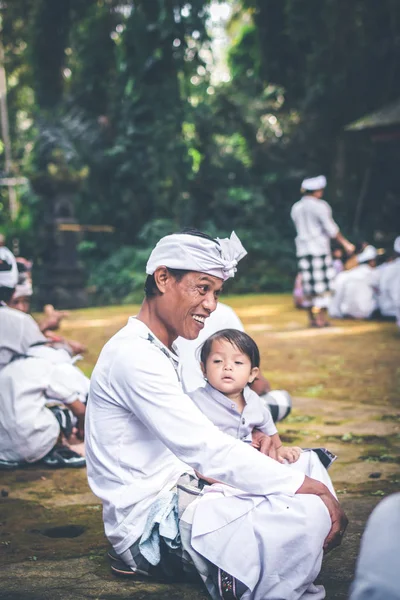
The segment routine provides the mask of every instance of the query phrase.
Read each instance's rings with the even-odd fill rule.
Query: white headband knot
[[[189,234],[172,234],[161,239],[152,251],[146,266],[146,273],[152,275],[158,267],[163,266],[168,268],[200,272],[215,276],[224,280],[234,276],[237,270],[237,264],[247,253],[236,234],[232,232],[230,238],[219,239],[213,240]]]

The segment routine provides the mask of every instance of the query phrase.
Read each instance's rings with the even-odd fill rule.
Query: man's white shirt
[[[315,256],[322,256],[331,253],[330,240],[336,236],[339,231],[339,227],[332,218],[332,212],[328,203],[321,199],[306,195],[299,201],[294,204],[291,210],[291,217],[295,225],[297,232],[297,236],[295,239],[296,249],[296,253],[298,257],[306,256],[310,255]]]

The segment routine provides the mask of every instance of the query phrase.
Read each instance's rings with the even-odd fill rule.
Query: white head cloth
[[[394,251],[398,254],[400,254],[400,236],[397,236],[394,242]]]
[[[377,251],[375,247],[371,245],[367,245],[364,249],[357,257],[358,263],[364,263],[373,260],[377,257]]]
[[[312,178],[304,179],[301,185],[302,189],[306,190],[307,191],[314,191],[323,189],[326,187],[327,183],[326,177],[323,175],[322,175]]]
[[[17,264],[14,256],[10,250],[6,247],[0,247],[0,261],[2,264],[0,268],[0,286],[3,287],[13,288],[17,285],[18,279],[18,273]]]
[[[230,238],[221,239],[217,238],[218,243],[212,240],[189,234],[174,234],[163,237],[157,244],[150,255],[146,268],[146,273],[152,275],[158,267],[163,266],[168,268],[200,272],[208,274],[225,280],[234,276],[237,270],[237,264],[247,253],[236,234],[232,232]]]

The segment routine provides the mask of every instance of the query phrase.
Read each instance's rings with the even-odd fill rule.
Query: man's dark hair
[[[154,278],[154,274],[147,276],[144,287],[145,297],[148,298],[155,297],[158,293],[158,288]],[[213,238],[207,234],[201,231],[194,228],[185,228],[176,234],[183,234],[190,235],[207,239],[214,242],[219,245],[218,241]],[[188,270],[166,268],[174,276],[177,281],[181,280],[185,274],[189,272]]]
[[[4,286],[0,286],[0,302],[3,302],[8,303],[11,299],[12,296],[14,292],[14,288],[12,288]]]
[[[147,298],[155,297],[159,291],[157,285],[155,281],[154,274],[148,275],[146,279],[144,289],[146,299]],[[184,275],[190,271],[185,270],[171,269],[167,267],[168,272],[172,274],[175,279],[179,282],[182,279]]]
[[[258,367],[260,366],[260,356],[258,347],[252,338],[242,331],[235,329],[225,329],[217,332],[210,336],[204,343],[201,348],[200,357],[201,362],[205,364],[211,352],[213,341],[218,340],[225,340],[229,342],[250,359],[251,364],[251,368]]]

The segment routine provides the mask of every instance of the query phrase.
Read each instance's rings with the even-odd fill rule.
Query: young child
[[[263,452],[266,447],[267,436],[271,437],[274,455],[280,463],[293,463],[298,460],[302,451],[300,447],[283,447],[269,410],[264,405],[260,397],[249,388],[248,384],[252,383],[259,373],[260,357],[257,345],[246,333],[233,329],[224,329],[210,336],[203,344],[200,357],[202,370],[208,384],[203,388],[199,388],[189,395],[201,411],[222,431],[245,442],[249,443]],[[258,441],[253,440],[253,429],[257,430],[256,436]]]

